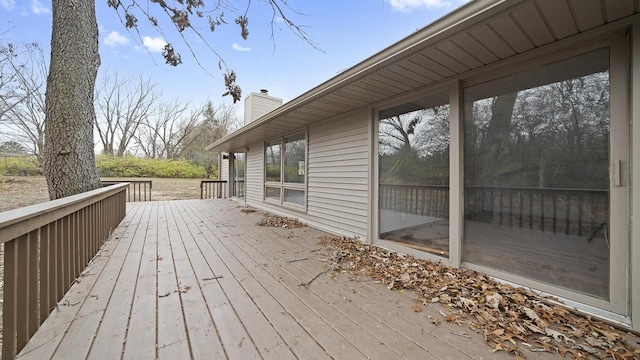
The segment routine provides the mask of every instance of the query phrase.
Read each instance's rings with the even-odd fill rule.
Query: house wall
[[[264,172],[263,168],[264,160],[264,143],[258,143],[250,146],[247,155],[247,166],[245,179],[246,189],[246,200],[248,204],[253,203],[253,204],[262,203],[264,196]]]
[[[362,110],[344,117],[319,122],[309,126],[307,138],[307,197],[306,212],[300,210],[263,201],[264,183],[264,143],[257,143],[250,146],[247,157],[247,204],[284,216],[293,216],[309,224],[329,232],[346,236],[358,236],[362,241],[367,241],[368,183],[369,149],[368,144],[369,122],[368,109],[364,108]]]

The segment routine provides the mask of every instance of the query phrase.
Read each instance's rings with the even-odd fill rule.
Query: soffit
[[[351,68],[211,145],[207,148],[217,151],[233,151],[263,140],[287,133],[321,120],[338,116],[347,112],[451,78],[481,67],[615,21],[633,15],[638,10],[638,0],[477,0],[470,3]]]

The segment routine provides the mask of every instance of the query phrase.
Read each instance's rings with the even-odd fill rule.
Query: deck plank
[[[370,342],[373,348],[367,349],[361,346],[360,348],[352,341],[354,336],[357,336],[359,329],[350,321],[341,317],[339,313],[330,309],[325,303],[306,288],[297,286],[298,282],[277,266],[267,257],[244,244],[239,238],[239,232],[232,232],[236,229],[241,229],[249,225],[241,226],[222,226],[217,227],[226,234],[225,241],[220,243],[216,246],[225,248],[228,256],[242,256],[246,254],[249,258],[245,258],[244,262],[256,264],[248,269],[254,276],[266,282],[265,286],[270,288],[279,287],[283,289],[273,294],[295,318],[301,321],[309,319],[307,331],[335,358],[368,358],[376,350],[380,349],[380,355],[392,355],[385,348],[368,339],[364,342]]]
[[[201,265],[193,268],[195,269],[208,268],[212,277],[198,277],[202,279],[211,279],[206,281],[215,281],[222,285],[223,289],[237,316],[247,333],[251,341],[264,359],[294,359],[295,357],[287,345],[254,302],[254,297],[249,294],[240,283],[246,279],[246,273],[231,271],[227,259],[222,259],[213,247],[207,246],[207,241],[203,229],[202,221],[195,221],[197,214],[189,207],[182,207],[183,220],[186,230],[190,233],[193,240],[190,244],[189,251],[191,260],[199,260]]]
[[[158,226],[158,203],[153,203],[148,207],[149,215],[149,220],[146,226],[146,237],[142,252],[129,323],[127,327],[126,336],[124,347],[123,359],[156,359],[156,342],[157,336],[156,321],[157,295],[157,248]]]
[[[341,283],[334,279],[326,277],[324,281],[319,280],[308,286],[316,295],[335,308],[344,316],[363,327],[361,334],[365,334],[387,345],[395,351],[397,356],[413,358],[435,359],[425,346],[420,346],[412,337],[416,334],[423,334],[427,332],[422,328],[417,327],[409,332],[403,334],[402,330],[407,328],[407,321],[398,321],[397,317],[390,312],[380,310],[380,306],[376,301],[376,296],[363,296],[359,290],[343,288]],[[319,248],[316,244],[318,237],[325,234],[314,229],[307,228],[290,231],[273,231],[266,228],[261,231],[259,240],[253,239],[249,245],[254,246],[257,251],[273,258],[275,262],[301,282],[314,276],[325,269],[321,263],[313,258],[319,256],[314,252]],[[299,242],[293,243],[285,239],[294,238]],[[290,260],[309,258],[303,261],[292,261]],[[295,237],[291,237],[291,233],[296,233]],[[461,354],[457,354],[457,358],[461,358]],[[395,323],[396,327],[390,325]]]
[[[144,212],[140,211],[131,220],[113,252],[109,255],[108,262],[85,299],[79,304],[71,306],[80,306],[78,313],[74,318],[54,354],[52,358],[67,359],[85,358],[88,353],[114,288],[126,259],[134,235],[142,219],[140,215]],[[82,281],[87,281],[86,277]]]
[[[331,275],[320,258],[332,256],[318,242],[318,238],[329,234],[313,228],[287,229],[255,226],[266,213],[260,212],[246,214],[239,211],[243,206],[231,200],[190,200],[129,204],[126,218],[70,291],[19,356],[24,359],[65,358],[152,359],[156,358],[285,359],[506,359],[511,357],[505,352],[492,353],[480,335],[451,323],[432,324],[432,318],[442,319],[441,311],[447,311],[438,304],[422,306],[418,313],[413,310],[416,303],[411,291],[388,291],[384,285],[362,279],[352,280],[352,274]],[[559,359],[559,355],[530,353],[529,358]],[[318,276],[309,286],[298,286]],[[466,330],[469,338],[455,334]]]
[[[159,203],[157,247],[158,245],[157,268],[157,327],[158,331],[157,340],[157,354],[159,359],[175,359],[192,357],[187,336],[181,302],[178,294],[179,284],[175,271],[173,255],[171,249],[171,241],[177,241],[176,226],[167,216],[168,201]]]
[[[193,357],[197,359],[203,358],[222,358],[226,356],[217,331],[213,322],[202,288],[202,284],[196,274],[195,268],[207,277],[212,273],[201,263],[195,254],[187,254],[186,245],[195,242],[186,226],[184,218],[180,215],[181,209],[174,202],[170,208],[172,214],[167,214],[167,218],[176,223],[180,241],[172,241],[171,243],[177,277],[185,290],[178,293],[182,301],[186,324]],[[190,289],[186,289],[187,285]]]
[[[120,272],[101,319],[89,353],[88,359],[102,359],[107,358],[111,359],[120,357],[123,351],[126,337],[126,331],[133,301],[142,258],[143,249],[147,238],[147,226],[150,222],[150,208],[145,207],[127,250],[125,259],[121,267]]]

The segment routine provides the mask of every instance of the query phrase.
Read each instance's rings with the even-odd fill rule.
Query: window
[[[411,248],[446,257],[449,253],[449,148],[450,142],[448,93],[441,93],[403,104],[381,111],[378,129],[379,229],[379,239],[394,242]]]
[[[244,152],[233,153],[233,165],[234,169],[233,174],[233,181],[232,196],[233,196],[239,199],[245,199],[245,183],[246,161],[246,153]]]
[[[269,141],[265,143],[265,199],[271,201],[286,205],[290,205],[296,207],[304,207],[306,198],[306,132],[302,132]]]
[[[603,299],[609,299],[610,251],[609,217],[610,211],[609,163],[610,159],[610,105],[609,52],[607,48],[465,89],[464,224],[463,261],[508,272]]]
[[[281,143],[279,139],[276,143],[275,141],[265,143],[265,178],[267,182],[280,182],[281,168]]]

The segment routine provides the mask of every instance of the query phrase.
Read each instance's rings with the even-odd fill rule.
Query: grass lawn
[[[0,176],[0,212],[48,201],[48,194],[46,182],[44,177]],[[140,180],[152,180],[152,199],[155,201],[164,200],[197,199],[200,197],[200,179],[177,179],[155,178],[103,178],[103,180],[115,181]]]

